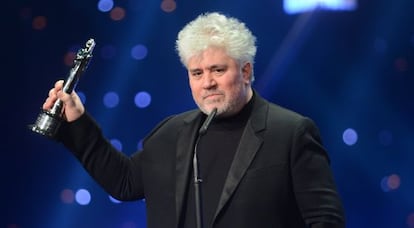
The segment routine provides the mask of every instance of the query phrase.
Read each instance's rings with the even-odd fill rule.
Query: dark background
[[[3,8],[2,21],[4,29],[2,50],[2,111],[1,122],[3,140],[0,163],[1,212],[0,227],[120,227],[124,228],[145,227],[145,201],[113,203],[105,192],[92,180],[75,159],[63,146],[29,131],[26,126],[34,122],[49,91],[55,81],[67,75],[69,67],[65,62],[65,56],[81,47],[92,36],[97,43],[92,62],[76,89],[86,95],[85,106],[96,119],[109,139],[118,139],[122,144],[122,151],[128,155],[136,151],[140,140],[164,117],[195,107],[189,89],[186,72],[179,61],[174,49],[176,35],[183,26],[202,12],[219,11],[243,20],[258,38],[258,50],[255,67],[256,80],[254,86],[262,95],[272,101],[310,117],[318,124],[326,147],[330,153],[332,167],[346,211],[347,227],[414,227],[414,120],[414,24],[414,0],[383,0],[358,2],[358,10],[340,12],[320,11],[304,14],[287,15],[283,10],[282,1],[270,0],[251,1],[229,0],[189,0],[177,1],[175,10],[171,12],[162,11],[159,0],[121,0],[115,2],[115,7],[123,7],[126,16],[120,21],[111,20],[109,12],[104,13],[97,10],[97,1],[71,1],[14,1],[10,7]],[[87,188],[92,198],[88,205],[62,201],[61,195],[64,189],[70,193]],[[151,104],[145,108],[137,108],[134,103],[135,93],[146,90],[151,96]],[[101,100],[109,90],[119,94],[119,104],[113,108],[106,108]],[[130,49],[137,44],[145,45],[149,51],[145,59],[139,60],[131,58]],[[343,133],[349,127],[359,135],[356,144],[348,145],[343,142]],[[46,24],[37,30],[33,24],[41,15],[46,19]],[[104,54],[109,44],[115,51],[111,56]]]

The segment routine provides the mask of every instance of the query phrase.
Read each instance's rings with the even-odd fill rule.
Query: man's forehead
[[[196,68],[209,68],[219,66],[224,66],[229,64],[232,60],[234,61],[227,53],[223,52],[212,52],[208,52],[204,51],[203,53],[194,56],[189,59],[187,66],[189,69]]]
[[[226,63],[219,64],[221,63],[219,63],[217,64],[201,65],[201,64],[190,66],[187,68],[191,71],[195,71],[204,69],[208,69],[210,70],[220,68],[224,68],[228,66],[228,64]]]

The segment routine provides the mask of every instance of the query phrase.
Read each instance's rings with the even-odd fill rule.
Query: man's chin
[[[200,107],[200,110],[204,113],[208,115],[209,114],[216,108],[217,110],[217,115],[218,115],[222,112],[222,108],[217,104],[208,104],[210,105],[206,105],[202,107]]]

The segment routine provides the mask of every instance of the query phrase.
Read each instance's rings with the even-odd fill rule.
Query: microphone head
[[[212,115],[213,115],[213,118],[217,113],[218,109],[216,107],[212,109],[209,115],[209,116]]]
[[[207,117],[199,130],[199,135],[204,135],[206,132],[211,122],[217,113],[217,108],[214,108]]]

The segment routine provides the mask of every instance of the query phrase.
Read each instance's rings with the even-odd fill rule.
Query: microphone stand
[[[211,112],[207,117],[206,119],[199,130],[199,132],[195,145],[194,149],[193,162],[194,183],[195,199],[196,221],[197,228],[203,228],[203,214],[202,203],[201,186],[202,181],[198,164],[197,149],[198,144],[202,136],[206,133],[209,126],[211,122],[215,116],[217,112],[217,108],[214,108]]]

